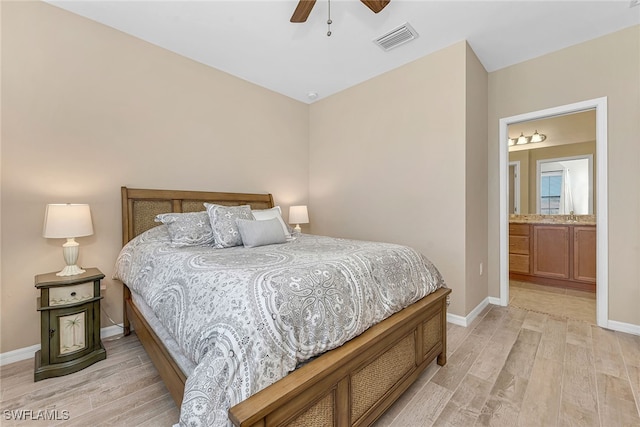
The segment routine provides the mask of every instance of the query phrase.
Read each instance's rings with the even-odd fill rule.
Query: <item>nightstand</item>
[[[52,272],[35,276],[35,286],[41,291],[37,301],[37,309],[41,314],[41,349],[35,353],[35,381],[64,375],[76,372],[98,361],[106,359],[106,353],[100,338],[100,281],[106,276],[96,268],[88,268],[85,273],[61,277]]]

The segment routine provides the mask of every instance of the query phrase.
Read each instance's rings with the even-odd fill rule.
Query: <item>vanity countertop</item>
[[[509,223],[525,223],[546,224],[569,225],[596,225],[596,215],[575,215],[574,219],[570,219],[570,215],[541,215],[537,214],[521,215],[513,215],[513,214],[509,216]]]

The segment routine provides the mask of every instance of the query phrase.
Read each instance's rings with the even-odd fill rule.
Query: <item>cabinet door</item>
[[[576,226],[574,229],[574,279],[591,283],[596,283],[596,228],[587,226]]]
[[[89,353],[93,350],[93,334],[91,328],[93,321],[93,305],[90,303],[83,305],[56,310],[49,310],[50,338],[49,342],[50,360],[51,364],[68,362]]]
[[[535,225],[533,228],[534,250],[533,259],[533,274],[545,277],[561,279],[568,279],[570,274],[569,242],[569,226],[555,226]]]

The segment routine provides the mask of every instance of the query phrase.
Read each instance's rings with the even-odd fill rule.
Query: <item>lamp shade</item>
[[[519,138],[518,136],[516,143],[517,145],[521,145],[526,144],[530,142],[530,137],[527,137],[523,135],[523,133],[522,132]]]
[[[536,130],[534,134],[531,137],[531,142],[535,143],[538,142],[543,142],[545,139],[546,141],[546,135],[542,134],[539,134],[537,130]]]
[[[302,205],[300,206],[291,206],[289,212],[289,223],[294,224],[304,224],[309,223],[308,211],[306,205]]]
[[[42,235],[46,238],[72,238],[93,235],[93,229],[89,204],[48,204],[46,208]]]

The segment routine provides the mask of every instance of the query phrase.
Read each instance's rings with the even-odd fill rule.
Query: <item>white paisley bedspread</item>
[[[291,242],[253,248],[236,247],[223,249],[203,247],[171,248],[166,226],[159,226],[137,237],[123,248],[117,260],[114,278],[122,281],[143,298],[196,367],[187,380],[180,418],[180,425],[197,426],[220,426],[230,424],[227,413],[229,408],[285,376],[299,364],[325,351],[339,346],[384,319],[444,285],[443,279],[431,262],[413,249],[400,245],[301,235]]]

